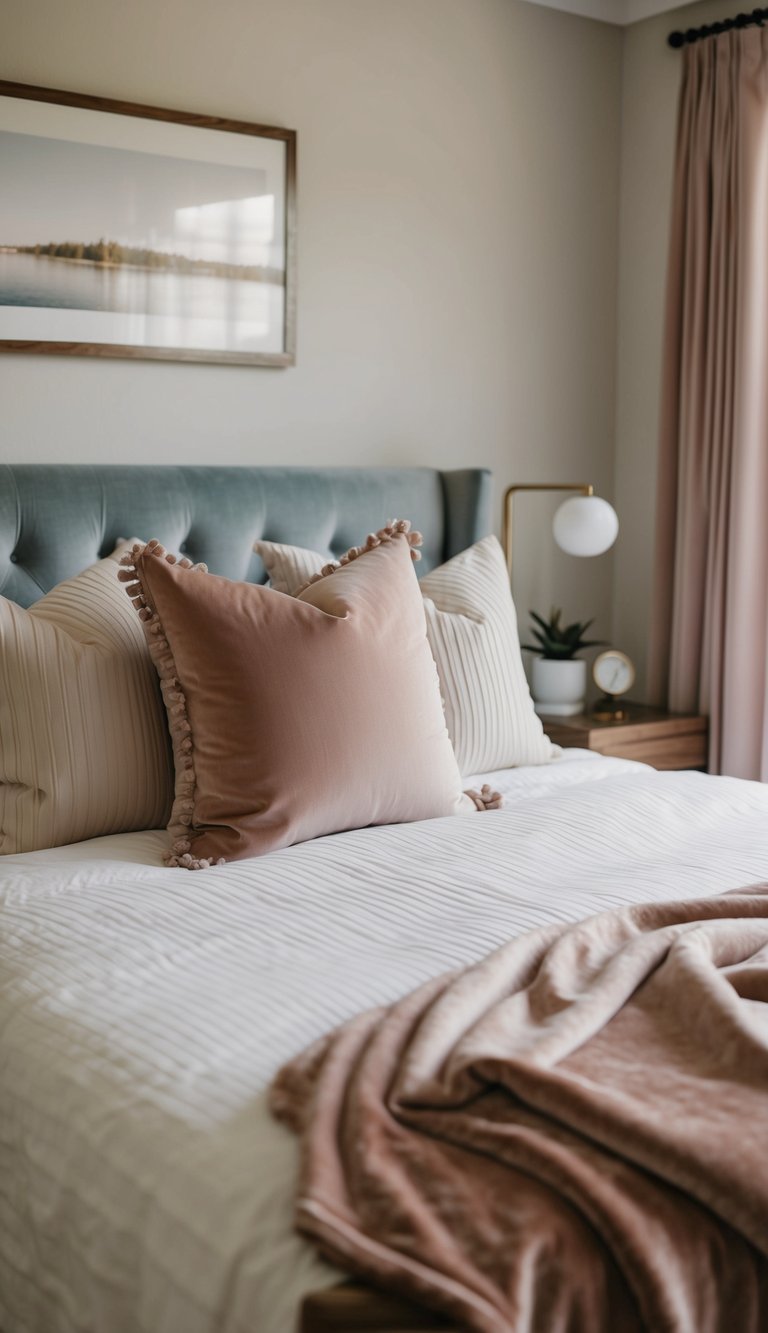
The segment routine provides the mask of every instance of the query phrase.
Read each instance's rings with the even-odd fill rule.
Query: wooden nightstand
[[[541,719],[547,734],[554,743],[564,747],[578,747],[595,751],[605,755],[641,761],[658,769],[675,770],[707,767],[708,722],[706,717],[670,713],[643,705],[626,702],[621,705],[629,711],[629,719],[619,722],[599,722],[589,714],[560,717],[542,715]]]

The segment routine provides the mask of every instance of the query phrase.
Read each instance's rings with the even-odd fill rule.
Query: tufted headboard
[[[489,532],[491,475],[485,468],[443,472],[427,468],[384,469],[272,467],[17,465],[0,465],[0,594],[25,606],[111,551],[119,537],[157,538],[169,548],[205,562],[213,572],[258,583],[265,578],[262,562],[251,552],[255,538],[292,543],[336,556],[393,517],[408,517],[424,535],[423,560],[416,568],[422,574]]]

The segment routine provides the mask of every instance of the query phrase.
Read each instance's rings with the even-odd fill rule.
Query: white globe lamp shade
[[[608,502],[597,496],[575,496],[564,501],[557,510],[553,523],[554,537],[559,547],[571,556],[588,557],[602,554],[612,546],[618,534],[619,524],[615,510]]]

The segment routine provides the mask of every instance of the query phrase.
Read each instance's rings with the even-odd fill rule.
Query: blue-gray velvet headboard
[[[118,537],[157,538],[169,548],[206,563],[213,572],[254,582],[264,580],[263,566],[251,549],[256,537],[290,543],[338,555],[393,517],[407,517],[424,534],[423,560],[415,569],[422,574],[489,532],[491,476],[485,468],[443,472],[427,468],[301,468],[255,467],[23,465],[0,465],[0,593],[26,607],[60,581],[75,574],[112,550]]]

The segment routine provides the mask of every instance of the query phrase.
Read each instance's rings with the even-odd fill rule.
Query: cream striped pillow
[[[544,733],[540,718],[535,714],[522,662],[515,612],[503,553],[497,539],[490,535],[421,578],[429,642],[437,666],[448,729],[462,775],[490,772],[501,768],[545,763],[559,754]],[[259,540],[253,548],[263,560],[274,589],[292,595],[327,563],[330,557],[305,549]]]
[[[10,854],[52,847],[109,833],[165,826],[173,793],[173,775],[164,707],[140,622],[116,576],[122,549],[57,587],[26,610],[0,596],[0,854]]]

